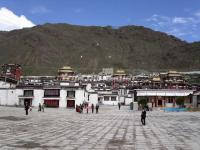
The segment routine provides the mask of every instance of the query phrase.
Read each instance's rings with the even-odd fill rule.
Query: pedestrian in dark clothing
[[[86,108],[87,113],[88,113],[89,105],[87,103]]]
[[[99,106],[100,105],[96,104],[96,113],[98,113]]]
[[[27,101],[25,104],[25,110],[27,116],[28,114],[29,106]]]
[[[82,113],[81,104],[79,105],[81,106],[77,105],[76,106],[76,112]]]
[[[32,111],[32,106],[29,106],[30,111]]]
[[[119,101],[118,106],[118,107],[120,111],[121,104]]]
[[[41,111],[41,104],[39,102],[38,111]]]
[[[141,115],[141,121],[143,125],[145,125],[146,113],[145,109],[143,109]]]
[[[80,109],[79,111],[80,107],[76,104],[76,112],[80,112]]]
[[[83,107],[84,107],[82,103],[80,106],[80,113],[83,113]]]
[[[94,105],[93,104],[91,105],[92,113],[94,112]]]

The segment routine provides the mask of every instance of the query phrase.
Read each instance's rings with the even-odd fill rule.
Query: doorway
[[[67,100],[67,108],[75,108],[75,100]]]
[[[32,106],[32,99],[28,98],[25,98],[24,101],[24,106],[26,102],[27,104],[28,102],[28,106]]]

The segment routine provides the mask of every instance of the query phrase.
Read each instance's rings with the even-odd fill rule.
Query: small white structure
[[[102,98],[102,104],[107,105],[118,105],[119,99],[119,98],[117,94],[111,94],[113,93],[109,94],[100,94],[102,95],[98,96]]]

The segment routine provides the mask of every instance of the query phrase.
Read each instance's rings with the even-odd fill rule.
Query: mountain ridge
[[[7,32],[0,32],[0,63],[17,63],[22,65],[25,75],[55,75],[59,67],[66,65],[68,65],[74,68],[76,72],[87,73],[96,73],[100,72],[102,68],[108,67],[123,68],[130,73],[136,70],[158,71],[174,69],[182,71],[197,70],[200,68],[200,42],[190,43],[181,40],[173,36],[157,31],[140,26],[125,26],[114,29],[110,26],[101,27],[97,26],[84,26],[64,24],[45,24],[29,28]]]

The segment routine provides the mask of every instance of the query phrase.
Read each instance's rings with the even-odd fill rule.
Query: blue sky
[[[176,36],[180,38],[189,42],[200,41],[200,0],[0,0],[0,8],[6,8],[13,12],[15,15],[19,16],[23,15],[30,21],[35,25],[39,24],[50,23],[66,23],[79,25],[83,25],[90,26],[88,25],[104,26],[108,25],[112,26],[139,25],[151,28],[158,31],[162,31]]]

